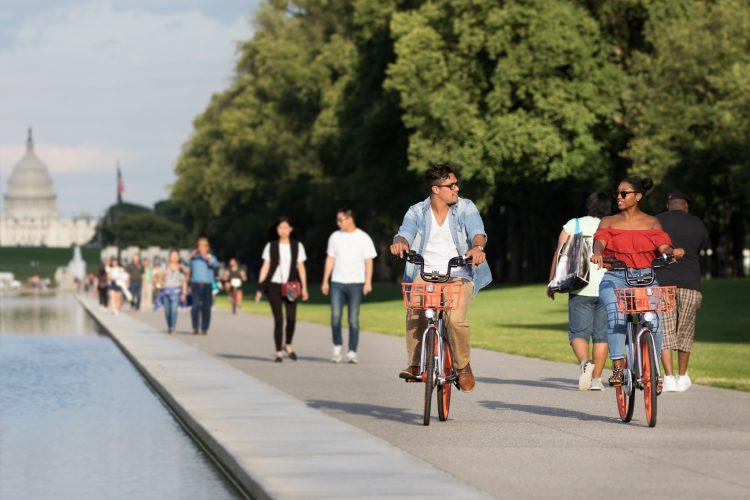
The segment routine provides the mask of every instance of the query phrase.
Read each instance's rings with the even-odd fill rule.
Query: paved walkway
[[[363,332],[358,365],[330,363],[330,335],[328,327],[299,323],[294,345],[301,360],[273,363],[272,320],[268,317],[216,310],[208,337],[190,335],[189,314],[181,313],[176,337],[334,417],[375,435],[496,497],[598,497],[632,495],[693,498],[750,498],[750,393],[695,386],[685,393],[668,393],[659,398],[659,424],[652,430],[643,423],[642,399],[638,400],[633,423],[625,425],[617,418],[612,388],[600,393],[577,391],[577,366],[531,359],[475,349],[472,364],[478,383],[473,394],[454,394],[450,421],[443,423],[435,418],[428,428],[421,425],[422,385],[399,382],[396,376],[405,359],[403,338]],[[138,313],[138,319],[163,329],[162,311]],[[565,349],[565,335],[561,332],[561,349]]]
[[[452,498],[485,498],[485,494],[448,474],[357,428],[337,420],[193,347],[158,332],[154,328],[127,315],[114,316],[100,311],[92,299],[83,299],[83,304],[107,331],[178,415],[254,498],[355,498],[373,496],[380,498],[430,498],[435,489]]]

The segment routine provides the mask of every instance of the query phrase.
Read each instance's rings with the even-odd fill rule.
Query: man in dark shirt
[[[689,213],[689,198],[684,194],[675,190],[668,195],[667,211],[656,215],[664,230],[670,237],[674,247],[685,248],[685,258],[669,266],[657,270],[657,278],[660,286],[677,286],[675,311],[663,314],[664,328],[664,341],[662,353],[662,362],[665,370],[664,391],[674,391],[683,392],[691,386],[691,380],[687,373],[687,369],[694,335],[696,315],[702,301],[701,286],[701,272],[698,255],[701,249],[709,246],[708,232],[702,221]],[[672,358],[672,350],[678,350],[679,376],[673,375]]]
[[[131,296],[131,309],[136,312],[140,310],[143,271],[143,267],[140,261],[140,254],[134,254],[131,263],[127,266],[126,270],[129,275],[130,290]]]

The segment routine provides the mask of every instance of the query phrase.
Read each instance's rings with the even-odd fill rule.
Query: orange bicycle
[[[673,261],[671,256],[665,255],[652,261],[651,272],[640,276],[631,275],[625,263],[617,259],[605,258],[604,263],[612,265],[612,270],[625,271],[625,279],[630,287],[615,290],[618,310],[625,315],[627,321],[624,365],[623,370],[623,383],[615,386],[616,401],[621,420],[626,423],[631,421],[635,403],[635,388],[640,389],[644,391],[645,414],[649,427],[655,427],[657,419],[657,389],[660,376],[659,367],[659,355],[656,351],[655,342],[651,327],[659,312],[669,312],[674,310],[676,286],[652,286],[655,279],[654,269],[668,265]]]
[[[421,382],[425,384],[423,415],[423,425],[429,426],[433,391],[437,386],[437,404],[439,420],[446,421],[449,415],[451,398],[451,387],[454,383],[458,389],[458,378],[452,362],[452,353],[447,330],[447,316],[450,311],[459,307],[461,298],[461,282],[449,282],[452,269],[471,264],[471,258],[456,257],[449,260],[446,275],[436,272],[424,273],[424,258],[413,250],[406,255],[407,261],[419,267],[420,275],[424,282],[402,282],[402,291],[405,308],[414,311],[422,311],[427,321],[427,326],[422,336],[419,376],[412,377],[399,375],[408,382]]]

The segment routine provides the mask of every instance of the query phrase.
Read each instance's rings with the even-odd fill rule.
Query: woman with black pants
[[[269,233],[269,241],[264,248],[262,257],[263,261],[259,276],[259,288],[255,297],[256,302],[260,300],[262,293],[266,293],[271,307],[274,319],[274,336],[276,351],[275,362],[281,362],[285,352],[293,361],[298,359],[292,347],[292,343],[295,327],[297,300],[308,301],[307,280],[305,265],[306,257],[305,249],[301,242],[294,240],[291,236],[293,229],[287,217],[282,217],[274,224]],[[283,317],[282,308],[286,310],[286,334],[285,343],[282,348]]]

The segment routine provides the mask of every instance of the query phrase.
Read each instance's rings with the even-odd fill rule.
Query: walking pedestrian
[[[674,245],[684,248],[686,256],[677,263],[657,270],[657,278],[662,286],[676,286],[676,307],[674,311],[664,313],[664,343],[661,356],[665,374],[664,391],[675,392],[685,392],[692,384],[688,371],[688,365],[695,332],[695,324],[697,312],[702,303],[701,282],[701,271],[698,257],[700,250],[709,246],[709,236],[704,223],[697,217],[689,213],[689,198],[683,192],[675,191],[668,194],[667,211],[656,215]],[[678,363],[678,376],[673,373],[672,351],[677,351]]]
[[[100,309],[105,310],[107,309],[109,300],[109,280],[107,272],[107,262],[103,261],[96,275],[96,283]]]
[[[600,391],[604,389],[600,378],[605,365],[608,350],[607,339],[607,313],[599,298],[599,286],[605,272],[589,262],[589,277],[588,284],[580,290],[569,293],[568,305],[569,321],[569,343],[580,364],[579,387],[581,391]],[[557,267],[557,258],[560,250],[570,236],[579,232],[591,242],[599,226],[601,219],[611,214],[611,199],[606,193],[597,192],[588,196],[586,203],[587,216],[571,219],[564,225],[559,237],[550,272],[550,282],[553,278]],[[554,291],[548,287],[547,292],[548,297],[554,300]],[[589,342],[592,342],[591,355],[589,349]]]
[[[347,306],[349,329],[349,337],[347,359],[349,363],[358,363],[359,319],[359,311],[363,296],[369,294],[372,290],[373,260],[377,255],[373,242],[369,235],[357,227],[352,209],[340,209],[336,214],[336,220],[339,230],[332,233],[328,240],[327,253],[321,290],[324,295],[331,297],[331,322],[333,346],[332,362],[339,363],[342,359],[342,318],[344,302]]]
[[[128,276],[124,269],[119,264],[118,259],[112,258],[109,265],[106,270],[109,281],[109,303],[111,312],[116,315],[119,314],[122,304],[122,297],[124,290],[127,290],[127,282]]]
[[[208,238],[200,237],[197,241],[197,248],[191,252],[189,264],[189,271],[190,289],[192,298],[191,315],[193,334],[207,335],[210,324],[211,314],[211,309],[213,302],[212,286],[215,280],[215,273],[219,266],[218,260],[211,254]]]
[[[181,263],[179,253],[176,249],[172,249],[169,253],[168,261],[163,270],[157,274],[157,281],[161,284],[161,289],[155,302],[157,308],[162,304],[165,309],[165,317],[167,325],[167,333],[171,335],[175,331],[178,315],[178,309],[181,304],[185,303],[188,289],[187,284],[187,279]]]
[[[292,342],[295,331],[297,302],[300,297],[304,302],[309,298],[307,286],[307,276],[305,267],[306,255],[305,249],[302,243],[292,238],[293,228],[288,217],[280,217],[269,231],[269,242],[265,245],[262,255],[263,263],[259,276],[259,288],[255,296],[256,302],[260,300],[263,292],[267,295],[274,318],[274,338],[276,350],[275,362],[282,362],[284,353],[291,359],[297,361],[297,356],[292,347]],[[282,304],[286,314],[285,342],[282,349],[282,339],[283,321]]]
[[[239,265],[237,258],[231,258],[229,262],[229,266],[224,275],[225,290],[230,297],[230,299],[232,306],[232,314],[235,314],[240,307],[243,296],[242,286],[247,280],[247,276],[244,270]]]
[[[132,311],[137,312],[140,310],[141,302],[141,297],[143,278],[143,266],[140,260],[140,255],[136,253],[132,257],[132,259],[126,270],[129,276],[130,305]]]
[[[141,306],[148,310],[153,307],[153,288],[154,266],[148,257],[143,259],[143,279],[141,295]]]

